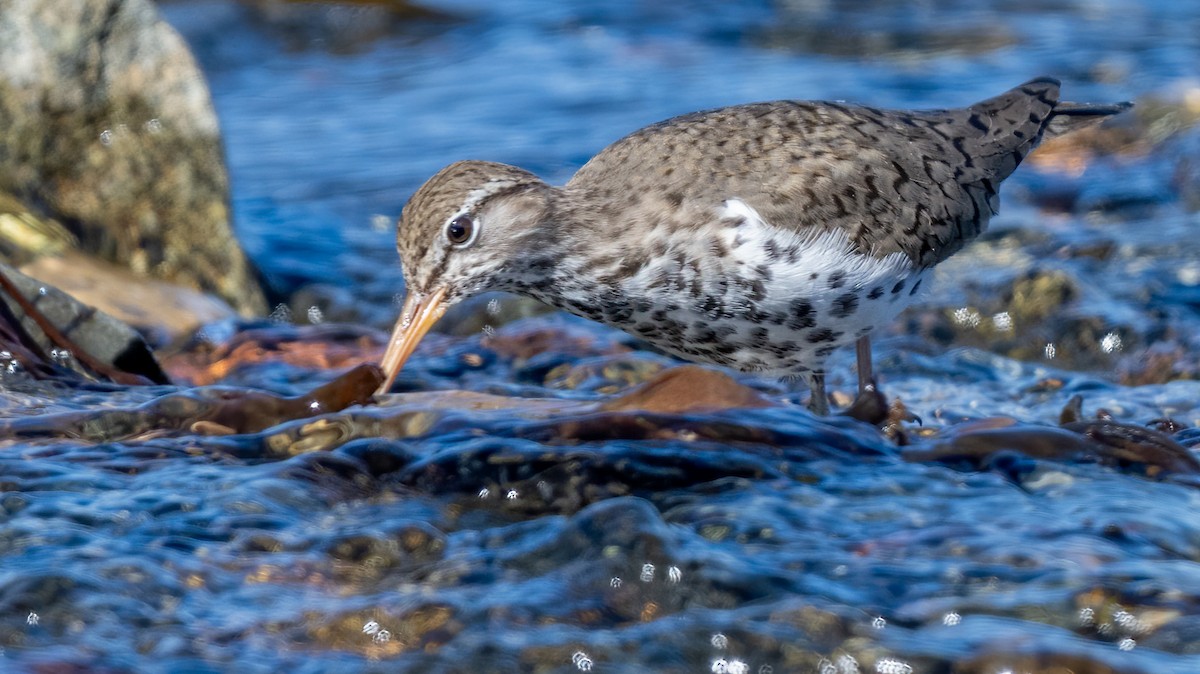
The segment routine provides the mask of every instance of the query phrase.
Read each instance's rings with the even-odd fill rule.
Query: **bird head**
[[[504,279],[519,276],[522,264],[536,248],[539,224],[549,212],[552,188],[536,176],[520,168],[491,162],[461,161],[444,168],[420,187],[404,208],[398,225],[397,244],[407,289],[405,299],[382,362],[385,380],[377,393],[386,392],[421,339],[452,304],[483,291],[502,287]]]

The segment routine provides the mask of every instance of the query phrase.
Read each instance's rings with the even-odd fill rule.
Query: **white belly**
[[[667,255],[658,257],[622,283],[622,293],[630,300],[631,314],[618,316],[618,326],[659,348],[683,358],[778,376],[823,370],[824,361],[835,348],[846,345],[895,319],[918,291],[922,275],[901,252],[878,258],[855,251],[846,233],[840,229],[804,235],[767,225],[751,207],[736,199],[725,202],[719,245],[685,234],[673,238]],[[713,254],[714,248],[725,251],[724,255]]]

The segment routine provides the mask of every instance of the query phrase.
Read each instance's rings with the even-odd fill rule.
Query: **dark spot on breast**
[[[877,300],[884,294],[885,290],[882,286],[876,286],[870,290],[867,296],[868,300]]]
[[[791,318],[788,323],[788,327],[794,330],[808,329],[815,325],[815,311],[812,305],[808,300],[802,299],[792,300],[790,307]]]
[[[833,289],[838,289],[844,286],[846,282],[846,273],[842,271],[834,271],[829,278],[829,286]]]
[[[896,283],[890,292],[894,295],[901,293],[905,286],[905,281],[901,280]]]
[[[835,318],[845,318],[853,314],[858,309],[859,299],[857,293],[852,291],[843,294],[834,299],[831,306],[831,315]]]
[[[918,279],[911,289],[909,293],[910,296],[915,295],[919,290],[922,280]]]
[[[824,346],[819,348],[815,350],[815,355],[820,358],[825,358],[831,355],[835,351],[836,347],[832,346]]]
[[[775,239],[769,239],[764,246],[764,251],[769,261],[774,262],[778,260],[780,256],[780,249],[778,244]]]
[[[843,334],[827,328],[820,328],[809,333],[807,337],[807,342],[815,344],[819,343],[834,342]]]

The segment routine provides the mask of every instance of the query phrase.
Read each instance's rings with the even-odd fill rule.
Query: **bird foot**
[[[887,398],[878,388],[872,379],[869,384],[861,389],[858,394],[848,407],[841,411],[840,415],[856,419],[872,425],[878,426],[889,420],[890,409]]]

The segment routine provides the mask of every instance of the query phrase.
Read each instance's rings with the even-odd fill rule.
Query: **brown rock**
[[[768,407],[774,404],[756,391],[737,382],[723,373],[692,365],[686,365],[665,371],[653,379],[621,396],[605,402],[599,408],[604,411],[640,411],[670,414],[737,408],[757,408]]]
[[[67,251],[62,254],[42,256],[21,267],[21,272],[46,283],[51,283],[84,304],[95,307],[152,336],[155,343],[163,344],[204,324],[234,317],[235,313],[227,304],[208,294],[168,282],[138,277],[128,270],[74,251]]]

